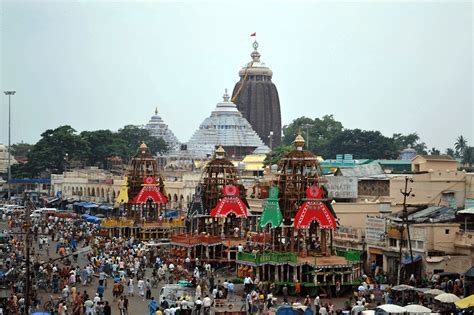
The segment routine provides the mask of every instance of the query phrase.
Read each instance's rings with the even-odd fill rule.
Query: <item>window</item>
[[[419,249],[423,249],[424,245],[424,242],[422,241],[417,241],[417,248]]]
[[[402,240],[401,246],[403,247],[401,248],[407,248],[408,243],[407,240]]]
[[[450,230],[449,229],[445,229],[445,234],[449,234],[450,232]]]
[[[389,245],[392,247],[397,247],[397,240],[395,239],[390,238],[389,241]]]

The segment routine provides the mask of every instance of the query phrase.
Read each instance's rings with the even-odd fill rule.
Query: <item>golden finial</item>
[[[143,143],[139,146],[139,150],[140,150],[143,155],[148,149],[147,144],[146,146],[145,142],[141,142]]]
[[[305,141],[305,140],[299,131],[298,134],[295,139],[293,143],[294,143],[295,147],[300,150],[304,147]]]
[[[221,146],[220,145],[218,149],[216,149],[215,154],[216,154],[216,158],[223,158],[225,154],[225,151],[223,147]]]

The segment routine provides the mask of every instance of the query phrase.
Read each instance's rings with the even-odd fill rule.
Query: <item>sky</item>
[[[231,91],[239,78],[238,71],[250,60],[253,38],[249,35],[256,31],[262,61],[274,71],[273,80],[279,92],[283,124],[290,124],[293,119],[304,116],[313,118],[331,114],[347,128],[379,130],[385,135],[417,132],[424,142],[443,151],[454,143],[457,136],[463,135],[474,145],[473,64],[473,6],[471,1],[262,1],[88,1],[0,1],[0,89],[18,91],[12,99],[12,143],[20,142],[35,143],[44,130],[68,124],[78,131],[104,129],[117,130],[127,124],[146,124],[156,108],[181,142],[186,142],[222,98],[225,87]],[[8,98],[2,94],[0,104],[0,142],[8,143]]]

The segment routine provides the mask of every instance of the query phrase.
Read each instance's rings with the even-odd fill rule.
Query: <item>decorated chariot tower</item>
[[[142,240],[161,239],[168,238],[175,232],[185,230],[184,220],[177,218],[169,218],[166,207],[167,201],[163,179],[158,170],[158,166],[156,160],[145,143],[141,143],[136,154],[129,163],[122,187],[119,194],[116,199],[116,203],[119,204],[121,210],[118,216],[105,220],[102,224],[102,229],[110,236],[123,236],[128,237],[133,236]]]
[[[278,164],[278,172],[269,190],[269,196],[264,202],[263,211],[258,224],[265,240],[262,244],[254,242],[237,255],[238,272],[239,276],[255,275],[260,281],[276,282],[275,292],[279,290],[282,286],[287,285],[294,289],[297,282],[301,284],[306,293],[312,295],[334,289],[337,283],[349,285],[361,274],[361,262],[347,259],[343,256],[337,256],[332,244],[332,235],[337,226],[336,215],[327,196],[327,192],[324,186],[325,180],[320,169],[317,158],[312,152],[303,150],[305,139],[299,134],[294,141],[295,149],[284,155]]]
[[[205,167],[199,184],[196,188],[195,194],[188,213],[188,234],[172,236],[172,244],[174,248],[173,254],[177,256],[188,256],[210,262],[230,263],[235,261],[235,250],[232,255],[230,249],[244,242],[241,232],[248,229],[249,208],[245,196],[245,190],[238,180],[237,170],[233,163],[227,159],[225,151],[221,146],[215,152],[214,157]]]

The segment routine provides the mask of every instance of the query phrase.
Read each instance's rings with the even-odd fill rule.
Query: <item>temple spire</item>
[[[257,41],[255,40],[252,45],[254,49],[255,50],[251,53],[252,61],[255,62],[260,62],[260,56],[261,56],[257,49],[258,49],[259,45]]]
[[[229,94],[228,96],[228,91],[226,87],[223,97],[224,102],[229,102],[230,98]]]
[[[155,107],[155,115],[159,114],[158,113],[158,109],[159,108]]]

